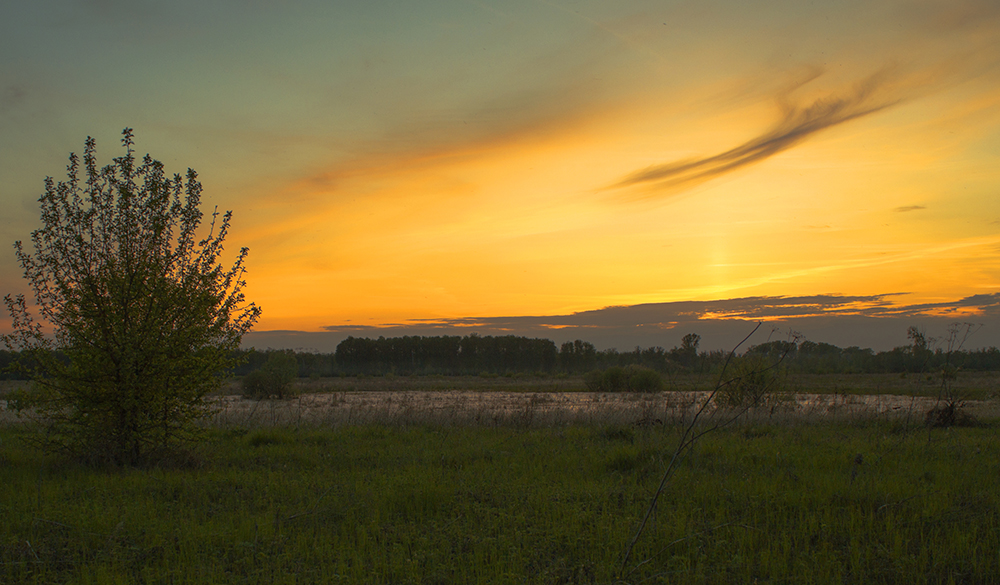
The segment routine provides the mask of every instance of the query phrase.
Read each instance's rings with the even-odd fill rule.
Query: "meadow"
[[[19,439],[29,429],[13,421],[0,426],[0,583],[718,583],[979,583],[1000,581],[1000,443],[996,417],[981,416],[973,427],[925,428],[921,414],[856,409],[841,417],[814,410],[798,416],[757,413],[701,437],[686,454],[664,491],[624,570],[621,561],[684,430],[684,415],[648,417],[650,397],[624,397],[608,419],[544,416],[546,402],[528,398],[524,407],[501,419],[430,415],[417,404],[381,418],[298,420],[217,417],[206,426],[204,440],[186,453],[144,469],[92,469],[43,455]]]

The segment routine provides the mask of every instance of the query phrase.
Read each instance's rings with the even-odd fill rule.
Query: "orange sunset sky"
[[[776,297],[859,297],[840,304],[840,315],[874,304],[921,315],[974,320],[991,316],[1000,290],[1000,4],[989,0],[800,2],[676,1],[239,1],[43,0],[0,7],[0,243],[26,239],[39,225],[37,201],[46,175],[62,179],[68,154],[94,135],[103,161],[119,155],[121,128],[134,127],[138,151],[163,161],[170,173],[195,168],[204,184],[204,204],[235,211],[229,247],[250,246],[248,297],[265,309],[257,330],[318,331],[442,322],[458,327],[499,316],[564,316],[616,306]],[[5,293],[27,292],[11,248],[0,256],[0,289]],[[686,331],[677,330],[657,344],[671,347]],[[700,318],[728,316],[703,306]],[[665,332],[675,322],[652,321]]]

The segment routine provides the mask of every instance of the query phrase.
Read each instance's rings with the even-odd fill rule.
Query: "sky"
[[[63,179],[68,156],[93,135],[102,163],[122,154],[120,131],[133,127],[139,154],[149,153],[173,173],[195,168],[204,186],[203,207],[234,211],[228,248],[250,247],[247,296],[264,309],[253,343],[329,349],[346,335],[507,333],[594,341],[597,346],[675,346],[688,331],[720,331],[711,343],[723,346],[758,319],[817,341],[884,348],[905,344],[908,322],[940,337],[952,321],[977,323],[977,345],[1000,345],[1000,175],[1000,4],[990,0],[863,1],[439,0],[412,1],[230,0],[39,0],[0,3],[0,243],[27,239],[40,225],[37,202],[46,176]],[[0,248],[0,293],[28,293],[12,250]]]

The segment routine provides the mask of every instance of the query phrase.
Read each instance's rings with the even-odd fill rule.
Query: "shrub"
[[[962,410],[964,405],[958,401],[946,401],[943,405],[936,406],[925,413],[925,424],[930,427],[976,426],[976,419]]]
[[[773,407],[779,404],[785,397],[785,371],[780,365],[764,356],[751,354],[736,359],[732,365],[726,380],[720,387],[715,397],[716,403],[722,406],[736,408]]]
[[[21,350],[22,366],[34,381],[34,390],[20,395],[18,405],[36,413],[45,424],[45,444],[88,461],[133,465],[163,453],[194,433],[193,421],[211,413],[206,395],[221,384],[221,373],[235,365],[240,339],[258,320],[261,309],[244,301],[244,264],[248,251],[243,247],[229,270],[219,264],[232,215],[214,213],[207,233],[199,233],[203,215],[199,208],[202,188],[193,169],[168,179],[161,163],[147,155],[139,162],[134,155],[132,130],[124,129],[122,141],[127,153],[101,169],[96,164],[96,142],[88,137],[82,162],[72,153],[66,182],[45,181],[45,191],[39,199],[43,226],[31,234],[32,251],[15,242],[16,255],[33,294],[42,321],[35,323],[24,295],[4,298],[13,319],[12,334],[0,336],[7,348]]]
[[[628,369],[628,390],[634,392],[660,392],[663,388],[663,380],[659,373],[652,369],[646,367],[636,366],[630,366]]]
[[[628,374],[624,367],[614,366],[608,368],[603,372],[602,381],[603,391],[608,392],[619,392],[627,390]]]
[[[298,374],[298,365],[294,353],[290,351],[271,352],[267,360],[260,368],[245,375],[242,380],[243,396],[254,399],[264,399],[269,398],[284,399],[295,395],[292,384]]]

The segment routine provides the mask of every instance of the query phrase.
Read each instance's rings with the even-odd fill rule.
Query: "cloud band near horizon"
[[[956,319],[1000,315],[1000,293],[974,295],[950,302],[913,304],[894,304],[891,299],[907,293],[888,293],[868,296],[849,296],[833,295],[753,297],[708,301],[689,301],[616,306],[564,315],[532,316],[475,317],[442,319],[415,319],[404,323],[372,326],[350,325],[332,325],[321,327],[325,331],[343,333],[375,332],[386,329],[466,329],[480,327],[499,330],[558,330],[564,328],[584,328],[657,327],[669,329],[682,322],[722,320],[769,321],[824,317],[909,318],[952,316]]]
[[[942,303],[904,304],[892,302],[905,295],[896,293],[865,296],[822,295],[791,297],[749,297],[736,299],[647,304],[609,307],[565,315],[412,320],[405,323],[374,326],[342,325],[328,326],[317,332],[283,330],[251,332],[244,339],[244,347],[294,348],[299,350],[331,352],[347,337],[379,337],[463,335],[512,335],[553,339],[557,344],[578,339],[589,341],[599,349],[668,346],[680,344],[684,334],[695,333],[701,336],[703,350],[728,350],[745,337],[757,320],[766,322],[749,341],[750,345],[785,337],[794,332],[805,340],[829,343],[842,347],[858,346],[884,350],[907,344],[907,328],[915,326],[925,330],[929,339],[941,339],[955,322],[974,324],[976,334],[966,345],[966,349],[1000,347],[1000,293],[982,294]]]

